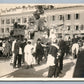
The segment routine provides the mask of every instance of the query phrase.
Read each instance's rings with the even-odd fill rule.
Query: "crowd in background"
[[[19,68],[23,65],[21,64],[25,64],[26,65],[26,69],[32,68],[34,64],[36,64],[40,65],[43,59],[45,59],[47,65],[49,66],[48,77],[52,77],[52,76],[56,77],[59,76],[59,72],[60,74],[63,69],[63,62],[64,56],[72,56],[72,60],[73,59],[77,58],[78,54],[79,53],[81,48],[83,49],[84,48],[84,44],[82,39],[76,36],[76,37],[74,36],[71,40],[70,37],[67,41],[63,38],[58,39],[60,40],[55,39],[52,41],[48,40],[50,39],[45,40],[47,39],[42,39],[38,38],[36,43],[34,44],[32,44],[32,40],[28,40],[25,38],[22,39],[18,37],[13,37],[13,39],[12,40],[8,39],[7,38],[4,42],[3,40],[3,56],[9,57],[11,58],[11,62],[13,66],[13,68],[17,68],[17,67]]]

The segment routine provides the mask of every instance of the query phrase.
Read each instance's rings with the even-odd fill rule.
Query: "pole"
[[[63,34],[64,30],[63,32],[64,26],[64,16],[62,17],[63,19],[63,26],[62,33],[62,37],[63,39]]]

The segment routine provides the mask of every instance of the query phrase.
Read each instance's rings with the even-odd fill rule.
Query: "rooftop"
[[[19,6],[19,5],[15,7],[10,7],[10,9],[7,5],[7,8],[4,9],[2,8],[1,7],[0,14],[1,15],[14,14],[17,13],[23,13],[27,12],[34,11],[36,10],[36,6],[38,5],[26,5],[28,4],[24,5]],[[52,10],[56,9],[54,10],[59,9],[66,9],[71,8],[71,9],[75,8],[78,9],[79,8],[84,9],[84,5],[79,4],[77,5],[72,5],[74,4],[68,5],[64,4],[66,5],[55,4],[57,5],[53,4],[52,3],[53,8],[48,7],[52,5],[47,5],[49,4],[46,5],[42,5],[45,9],[46,10]],[[58,5],[59,5],[59,6],[58,7]]]

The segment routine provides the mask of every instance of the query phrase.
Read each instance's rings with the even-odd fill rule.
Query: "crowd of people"
[[[22,63],[26,65],[26,69],[28,69],[34,67],[33,65],[36,64],[40,65],[43,59],[45,59],[46,63],[47,64],[49,68],[48,73],[48,77],[58,77],[60,72],[61,73],[62,73],[63,67],[63,62],[64,56],[72,56],[72,60],[73,59],[77,58],[78,54],[78,53],[80,50],[81,45],[83,49],[84,44],[82,40],[77,37],[73,37],[73,39],[69,39],[66,41],[65,42],[64,38],[60,38],[59,40],[55,39],[52,41],[46,40],[46,43],[43,43],[44,39],[43,40],[39,38],[38,38],[36,43],[32,44],[32,40],[27,40],[25,37],[22,41],[18,36],[17,38],[13,38],[13,39],[11,42],[10,39],[8,39],[4,42],[3,43],[3,55],[7,56],[7,57],[11,56],[11,63],[13,66],[13,68],[20,68],[22,65]]]

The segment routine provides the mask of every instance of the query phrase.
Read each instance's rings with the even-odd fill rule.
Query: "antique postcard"
[[[84,77],[84,51],[84,4],[0,4],[0,80],[17,80],[24,81],[22,80],[28,81],[26,80],[32,81],[33,80],[40,81],[40,80],[44,81],[48,80],[49,81],[54,81],[59,80],[57,81],[64,80],[76,80],[80,78],[79,80]]]

